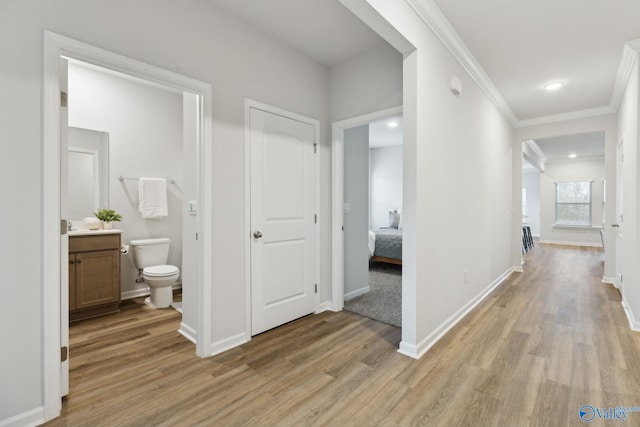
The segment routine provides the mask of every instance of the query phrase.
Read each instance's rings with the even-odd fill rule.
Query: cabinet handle
[[[75,264],[75,261],[71,260],[68,262],[71,264]]]
[[[77,260],[76,263],[79,264],[83,262],[81,260]]]

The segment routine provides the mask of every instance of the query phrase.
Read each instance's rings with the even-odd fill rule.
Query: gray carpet
[[[371,263],[369,273],[369,282],[370,290],[367,294],[361,295],[350,300],[344,302],[344,309],[368,318],[399,327],[401,327],[401,266],[387,265],[380,263]]]

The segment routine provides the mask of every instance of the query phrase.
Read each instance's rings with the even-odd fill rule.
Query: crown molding
[[[517,124],[518,120],[514,112],[470,51],[446,18],[432,0],[405,0],[417,14],[420,18],[434,33],[457,60],[481,89],[494,104],[512,126]]]
[[[524,141],[531,150],[539,157],[543,164],[547,162],[548,159],[542,150],[535,141],[536,140],[531,140],[528,140]]]
[[[589,109],[575,111],[545,116],[535,117],[530,119],[520,120],[513,127],[519,128],[540,125],[560,122],[565,121],[604,115],[616,113],[616,109],[610,106],[602,106]]]
[[[507,102],[449,22],[432,0],[405,0],[427,26],[452,54],[486,95],[514,128],[519,128],[560,122],[616,113],[622,99],[627,83],[640,52],[640,38],[625,43],[611,99],[609,105],[564,113],[519,120]]]
[[[638,54],[640,51],[640,39],[636,39],[625,43],[622,56],[617,73],[614,89],[612,93],[610,104],[613,109],[617,111],[623,98],[624,92],[634,66],[638,58]]]

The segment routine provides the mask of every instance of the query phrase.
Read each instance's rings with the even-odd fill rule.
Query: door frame
[[[319,215],[315,229],[315,271],[314,276],[316,284],[320,285],[320,230],[322,219],[319,214],[320,204],[320,138],[320,121],[315,119],[245,97],[245,122],[244,151],[245,189],[244,193],[245,211],[245,225],[244,229],[245,245],[245,340],[249,341],[252,336],[252,301],[251,294],[252,290],[251,269],[251,171],[251,147],[250,143],[251,133],[250,112],[251,108],[299,121],[313,126],[315,143],[318,148],[315,158],[315,211]],[[315,296],[315,313],[321,312],[319,303],[320,299],[321,286]]]
[[[341,311],[344,306],[344,236],[343,232],[344,214],[344,134],[346,129],[368,124],[403,114],[403,106],[398,106],[335,122],[332,125],[332,244],[332,298],[331,302],[333,311]]]
[[[59,415],[61,408],[61,377],[60,373],[61,353],[61,271],[64,256],[60,250],[61,228],[59,213],[52,216],[51,212],[60,212],[61,189],[60,176],[61,168],[59,60],[62,55],[197,95],[199,100],[197,139],[197,192],[199,203],[198,228],[198,295],[199,299],[196,344],[196,354],[202,358],[211,355],[212,332],[211,319],[212,270],[210,261],[212,257],[213,230],[211,221],[204,221],[213,212],[212,101],[212,85],[172,72],[45,30],[43,55],[42,178],[43,199],[42,224],[42,275],[43,297],[42,306],[43,320],[43,405],[44,419],[49,420]]]

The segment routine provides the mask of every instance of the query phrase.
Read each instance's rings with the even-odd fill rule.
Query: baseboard
[[[622,303],[621,303],[627,317],[631,330],[638,332],[640,332],[640,321],[637,320],[626,299],[623,295],[622,298]]]
[[[250,337],[248,337],[247,333],[243,332],[232,336],[209,344],[205,355],[199,355],[202,357],[210,357],[228,350],[243,344],[249,341]]]
[[[137,289],[136,290],[126,291],[121,293],[121,300],[126,300],[151,295],[148,287]],[[182,289],[182,283],[177,283],[171,286],[173,290]]]
[[[616,287],[615,280],[615,278],[614,278],[603,276],[601,282],[605,284],[609,284],[614,286],[615,287]]]
[[[367,286],[348,293],[347,292],[344,296],[344,301],[347,301],[361,295],[363,295],[369,292],[371,287]]]
[[[401,342],[398,352],[415,359],[419,359],[448,332],[457,324],[472,310],[478,305],[496,288],[512,273],[517,271],[515,267],[511,267],[494,280],[490,285],[483,290],[451,316],[447,319],[430,334],[422,340],[416,345],[409,343]]]
[[[29,426],[27,427],[42,425],[45,421],[49,421],[44,419],[44,407],[40,407],[24,412],[0,421],[0,427],[22,427]]]
[[[518,266],[513,266],[510,271],[511,272],[516,272],[520,273],[524,272],[522,265]]]
[[[183,322],[181,322],[178,332],[179,333],[190,341],[194,343],[195,345],[197,342],[197,334],[195,329]]]
[[[317,314],[321,313],[325,311],[338,311],[333,308],[333,305],[331,301],[326,301],[322,303],[321,303],[318,308],[315,312]]]
[[[602,244],[600,243],[575,242],[563,241],[544,240],[540,240],[539,243],[548,244],[561,245],[574,246],[591,247],[595,247],[602,248]]]

